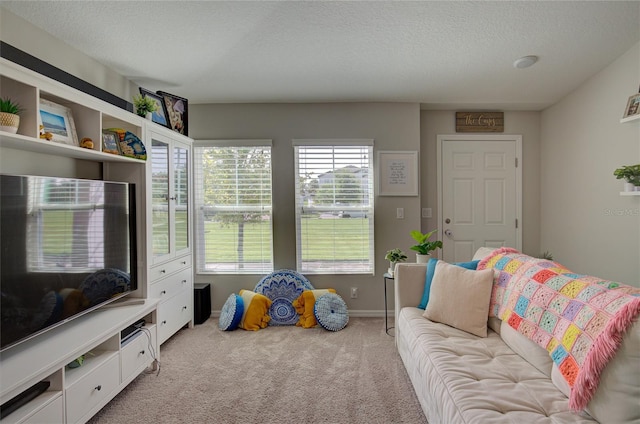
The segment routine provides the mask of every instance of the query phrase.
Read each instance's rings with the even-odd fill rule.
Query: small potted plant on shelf
[[[417,230],[411,231],[410,236],[418,243],[410,248],[410,249],[417,252],[416,257],[416,263],[426,263],[428,260],[431,252],[438,248],[442,248],[442,241],[437,240],[435,241],[429,241],[429,239],[437,230],[437,229],[430,232],[424,234]]]
[[[396,263],[406,261],[407,257],[405,253],[399,248],[395,248],[386,252],[385,259],[390,262],[390,266],[388,270],[388,274],[393,277],[394,275],[394,271]]]
[[[151,116],[158,108],[158,106],[154,99],[139,94],[133,97],[133,102],[136,109],[136,114],[139,116],[144,117],[151,120]]]
[[[0,130],[15,134],[17,133],[20,121],[20,114],[22,110],[18,103],[13,102],[10,98],[0,98]]]
[[[625,179],[624,191],[640,191],[640,164],[635,165],[623,166],[619,168],[614,171],[614,176],[618,179]]]

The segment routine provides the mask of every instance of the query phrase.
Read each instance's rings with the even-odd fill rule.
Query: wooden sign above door
[[[456,112],[456,132],[462,132],[466,133],[473,132],[504,132],[504,112]]]

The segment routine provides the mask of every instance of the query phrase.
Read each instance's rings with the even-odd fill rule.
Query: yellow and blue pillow
[[[292,304],[299,316],[298,322],[295,325],[305,328],[311,328],[317,326],[317,321],[314,314],[314,307],[317,299],[321,296],[328,293],[336,293],[335,289],[315,289],[313,290],[304,290],[301,295],[292,302]]]
[[[263,295],[247,290],[240,290],[239,294],[242,299],[244,306],[244,311],[238,327],[248,330],[256,331],[260,329],[266,328],[271,318],[269,314],[269,309],[272,303],[270,299]]]

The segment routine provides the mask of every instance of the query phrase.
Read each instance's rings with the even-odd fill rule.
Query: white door
[[[469,261],[479,247],[496,247],[507,246],[521,250],[521,146],[521,136],[505,135],[440,135],[438,139],[439,173],[439,237],[443,242],[442,259],[448,262]]]

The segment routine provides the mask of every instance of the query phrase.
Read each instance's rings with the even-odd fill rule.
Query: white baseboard
[[[384,310],[349,310],[349,317],[379,317],[384,318]],[[211,317],[218,318],[220,315],[221,310],[213,310],[211,316]],[[394,317],[394,310],[388,310],[388,317]]]

